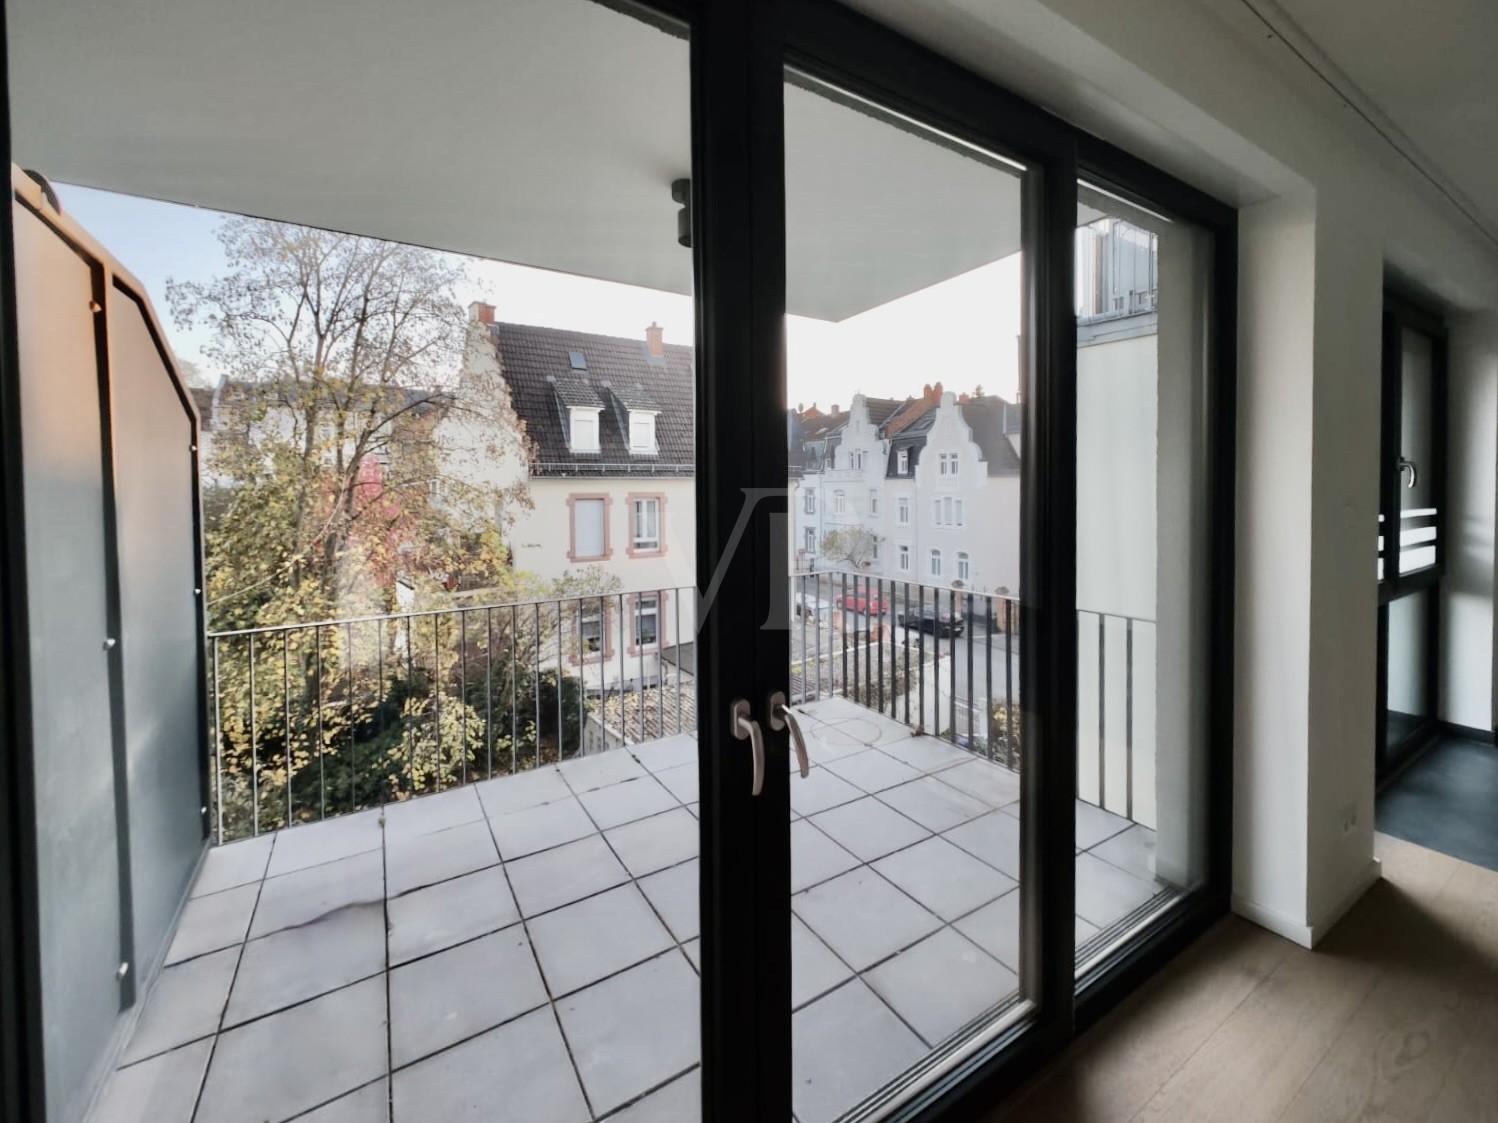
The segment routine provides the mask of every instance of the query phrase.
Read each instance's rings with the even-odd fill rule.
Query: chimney
[[[966,405],[971,403],[971,396],[966,392],[964,392],[959,395],[957,400],[960,405]]]
[[[495,323],[495,305],[480,301],[470,302],[469,309],[470,319],[482,324],[491,325]]]
[[[654,358],[665,358],[665,348],[663,336],[663,328],[653,321],[645,330],[647,353]]]
[[[831,406],[831,412],[834,416],[839,412],[839,407],[837,403],[833,403]]]

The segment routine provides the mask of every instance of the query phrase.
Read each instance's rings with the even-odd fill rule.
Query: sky
[[[925,384],[941,381],[948,390],[982,389],[1013,399],[1018,378],[1019,258],[1016,254],[839,322],[788,316],[786,403],[793,406],[847,407],[856,392],[896,399],[919,394]],[[178,357],[194,363],[210,381],[218,375],[202,352],[209,339],[206,328],[185,329],[174,322],[165,296],[167,280],[206,281],[227,271],[215,234],[224,216],[219,212],[56,183],[64,209],[122,262],[147,288]],[[502,262],[467,257],[467,279],[455,294],[463,305],[479,299],[495,305],[499,320],[643,339],[645,325],[659,322],[668,342],[689,342],[693,333],[693,302],[686,296]]]

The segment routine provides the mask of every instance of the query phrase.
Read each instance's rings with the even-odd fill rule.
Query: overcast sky
[[[788,325],[788,405],[847,406],[855,392],[898,398],[919,393],[924,384],[939,381],[952,390],[984,389],[1013,399],[1018,372],[1019,271],[1017,254],[837,323],[792,316]],[[207,280],[226,271],[215,233],[223,216],[217,212],[59,184],[57,188],[65,210],[106,247],[148,288],[178,356],[196,363],[210,379],[218,375],[201,351],[208,338],[201,328],[185,332],[172,321],[165,298],[166,280]],[[689,342],[693,331],[692,301],[685,296],[500,262],[465,257],[468,278],[457,295],[463,303],[481,299],[494,304],[502,320],[643,339],[643,328],[653,321],[663,325],[668,342]]]

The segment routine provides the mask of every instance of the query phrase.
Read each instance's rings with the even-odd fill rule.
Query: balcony
[[[178,926],[164,969],[94,1118],[219,1121],[387,1119],[402,1120],[684,1120],[698,1118],[697,744],[693,734],[680,732],[211,848]],[[812,772],[792,779],[795,1113],[801,1123],[833,1120],[965,1024],[1013,1001],[1018,965],[1019,779],[1016,771],[834,695],[804,705]],[[1152,830],[1079,801],[1076,910],[1079,956],[1171,890],[1151,877]]]

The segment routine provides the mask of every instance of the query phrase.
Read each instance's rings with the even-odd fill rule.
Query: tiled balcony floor
[[[147,1008],[95,1115],[95,1120],[222,1123],[496,1120],[696,1122],[698,1111],[696,740],[682,735],[226,846],[210,852]],[[792,783],[795,1110],[800,1123],[826,1123],[928,1052],[939,1040],[1013,994],[1017,964],[1018,778],[1010,772],[839,699],[807,706],[813,773]],[[1080,803],[1077,928],[1082,940],[1148,901],[1159,890],[1149,873],[1152,832]]]

